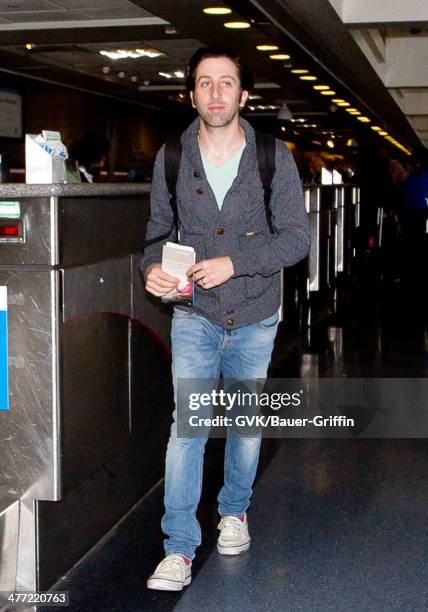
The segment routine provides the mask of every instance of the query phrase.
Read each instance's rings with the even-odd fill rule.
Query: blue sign
[[[8,345],[7,322],[7,287],[1,286],[0,289],[0,410],[9,410],[9,405],[8,373]]]

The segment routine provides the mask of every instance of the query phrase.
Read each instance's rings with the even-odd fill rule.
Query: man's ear
[[[248,99],[249,93],[247,90],[243,90],[241,93],[240,103],[239,104],[240,108],[243,108],[245,105]]]
[[[196,108],[195,101],[194,103],[194,98],[193,91],[190,91],[189,94],[191,102],[193,108]]]

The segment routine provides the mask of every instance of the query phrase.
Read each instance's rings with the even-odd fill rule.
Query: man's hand
[[[145,287],[147,291],[157,297],[161,297],[165,295],[170,291],[178,286],[179,282],[178,278],[171,276],[162,270],[159,262],[151,265],[147,268],[146,275],[146,283]]]
[[[189,268],[187,275],[190,280],[196,283],[201,287],[205,289],[209,289],[222,284],[230,279],[234,274],[234,269],[232,261],[229,256],[224,256],[200,261]]]

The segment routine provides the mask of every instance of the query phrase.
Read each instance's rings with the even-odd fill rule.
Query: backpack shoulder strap
[[[182,151],[181,142],[181,135],[171,137],[165,144],[164,159],[164,170],[166,183],[170,196],[170,203],[173,213],[174,218],[170,230],[166,233],[144,242],[144,248],[152,245],[169,238],[175,226],[175,228],[178,236],[179,222],[176,198],[176,185],[177,183]]]
[[[271,233],[275,233],[271,218],[270,197],[271,199],[271,188],[273,177],[275,173],[275,138],[272,136],[256,130],[255,131],[258,163],[259,171],[264,191],[264,200],[267,222]]]
[[[176,188],[181,159],[182,150],[181,139],[181,135],[171,137],[166,143],[165,148],[164,162],[165,164],[165,179],[170,196],[170,204],[174,214],[174,221],[175,227],[178,233],[178,222],[179,224],[176,196]]]

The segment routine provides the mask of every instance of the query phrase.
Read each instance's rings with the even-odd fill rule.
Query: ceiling
[[[235,48],[247,58],[255,74],[256,86],[246,114],[266,123],[272,131],[285,128],[292,137],[301,134],[316,143],[332,135],[344,142],[369,134],[395,149],[399,145],[409,149],[421,143],[428,145],[428,3],[420,0],[375,0],[231,0],[227,3],[199,0],[0,0],[0,71],[41,79],[176,113],[188,110],[183,78],[172,73],[179,71],[184,72],[189,57],[199,46],[221,42]],[[98,51],[137,48],[153,48],[163,53],[161,57],[111,60]],[[257,51],[256,45],[271,43],[290,56],[289,60],[272,60],[267,52]],[[364,124],[347,112],[347,108],[331,100],[344,100],[371,121]],[[293,115],[294,122],[282,123],[275,118],[284,101]],[[205,15],[202,9],[208,6],[230,7],[231,14],[224,16]],[[252,26],[244,30],[230,30],[224,27],[224,21],[246,20]],[[290,71],[296,68],[307,69],[318,80],[304,81]],[[320,84],[329,85],[336,93],[332,96],[324,96],[312,86]],[[388,133],[385,137],[377,135],[381,129]],[[169,79],[159,72],[173,74]]]

